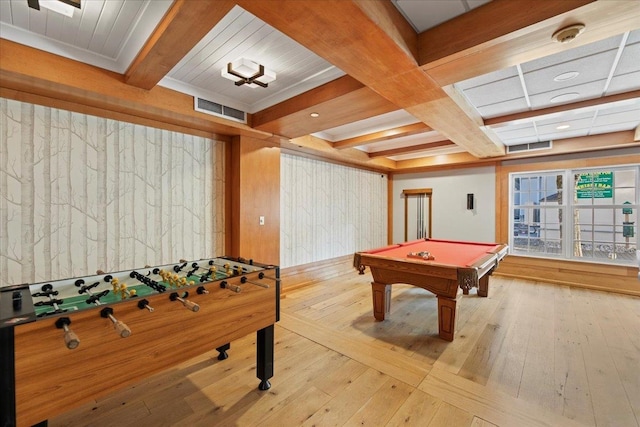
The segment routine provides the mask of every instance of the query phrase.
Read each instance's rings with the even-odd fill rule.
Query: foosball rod
[[[113,309],[110,307],[104,307],[100,313],[101,317],[110,319],[114,323],[114,328],[121,338],[125,338],[130,336],[131,332],[130,328],[123,322],[116,319],[113,315]]]
[[[242,288],[236,285],[230,284],[223,280],[223,281],[220,282],[220,287],[224,289],[227,289],[231,291],[236,293],[240,293]]]
[[[56,320],[55,324],[56,328],[64,330],[64,336],[65,345],[69,350],[74,349],[78,347],[80,343],[78,336],[74,332],[69,329],[69,326],[71,322],[70,318],[66,317],[61,317]]]
[[[149,301],[146,299],[139,300],[137,305],[139,309],[146,309],[150,312],[154,312],[154,308],[149,305]]]
[[[268,289],[269,287],[270,286],[262,283],[255,282],[248,280],[246,276],[243,276],[240,281],[241,281],[242,284],[247,283],[253,284],[253,285]]]
[[[263,272],[261,272],[258,274],[258,278],[261,279],[266,279],[273,280],[277,282],[280,282],[280,279],[275,277],[265,275]]]
[[[179,296],[177,292],[174,292],[170,294],[170,300],[173,301],[178,301],[182,303],[184,307],[194,312],[198,312],[200,308],[198,304],[191,301],[184,299],[188,296],[188,292],[185,292],[182,297]]]

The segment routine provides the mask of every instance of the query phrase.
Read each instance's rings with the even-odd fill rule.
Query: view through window
[[[639,167],[635,166],[589,169],[582,169],[510,174],[510,204],[512,213],[510,223],[510,244],[513,254],[529,255],[555,258],[587,260],[617,264],[634,265],[636,258],[636,251],[638,247]]]

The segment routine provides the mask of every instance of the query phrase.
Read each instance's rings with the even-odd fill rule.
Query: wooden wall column
[[[227,152],[226,171],[226,255],[252,259],[261,263],[279,265],[280,237],[280,148],[270,142],[245,136],[234,136],[229,144]],[[264,217],[264,225],[260,225],[260,217]]]

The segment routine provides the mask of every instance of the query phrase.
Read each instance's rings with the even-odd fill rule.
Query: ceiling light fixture
[[[573,100],[579,97],[579,93],[575,92],[570,92],[572,93],[566,93],[558,95],[550,99],[549,102],[554,103],[565,102]]]
[[[572,71],[568,72],[562,73],[554,77],[553,80],[557,82],[562,82],[566,81],[571,80],[577,77],[580,73],[576,71]]]
[[[584,24],[574,24],[576,25],[571,25],[558,30],[552,36],[552,40],[556,42],[563,43],[567,43],[572,41],[579,35],[583,32],[585,28],[586,28]]]
[[[40,11],[40,7],[50,10],[54,12],[59,13],[71,18],[73,15],[75,9],[81,9],[81,0],[27,0],[29,7]]]
[[[315,112],[311,112],[313,113],[310,113],[310,115],[312,118],[316,118],[319,117],[319,113]]]
[[[560,125],[555,128],[558,130],[564,130],[570,128],[570,125],[564,124],[565,125]]]
[[[255,87],[259,86],[264,88],[268,87],[268,83],[276,80],[276,73],[267,69],[262,65],[250,60],[243,58],[238,59],[238,60],[228,63],[226,68],[221,71],[222,77],[229,79],[235,82],[236,87],[246,84],[250,87]]]

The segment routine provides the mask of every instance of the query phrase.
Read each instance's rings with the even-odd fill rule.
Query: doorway
[[[403,196],[405,200],[404,231],[404,241],[426,238],[430,238],[432,234],[432,189],[407,189],[403,190]]]

